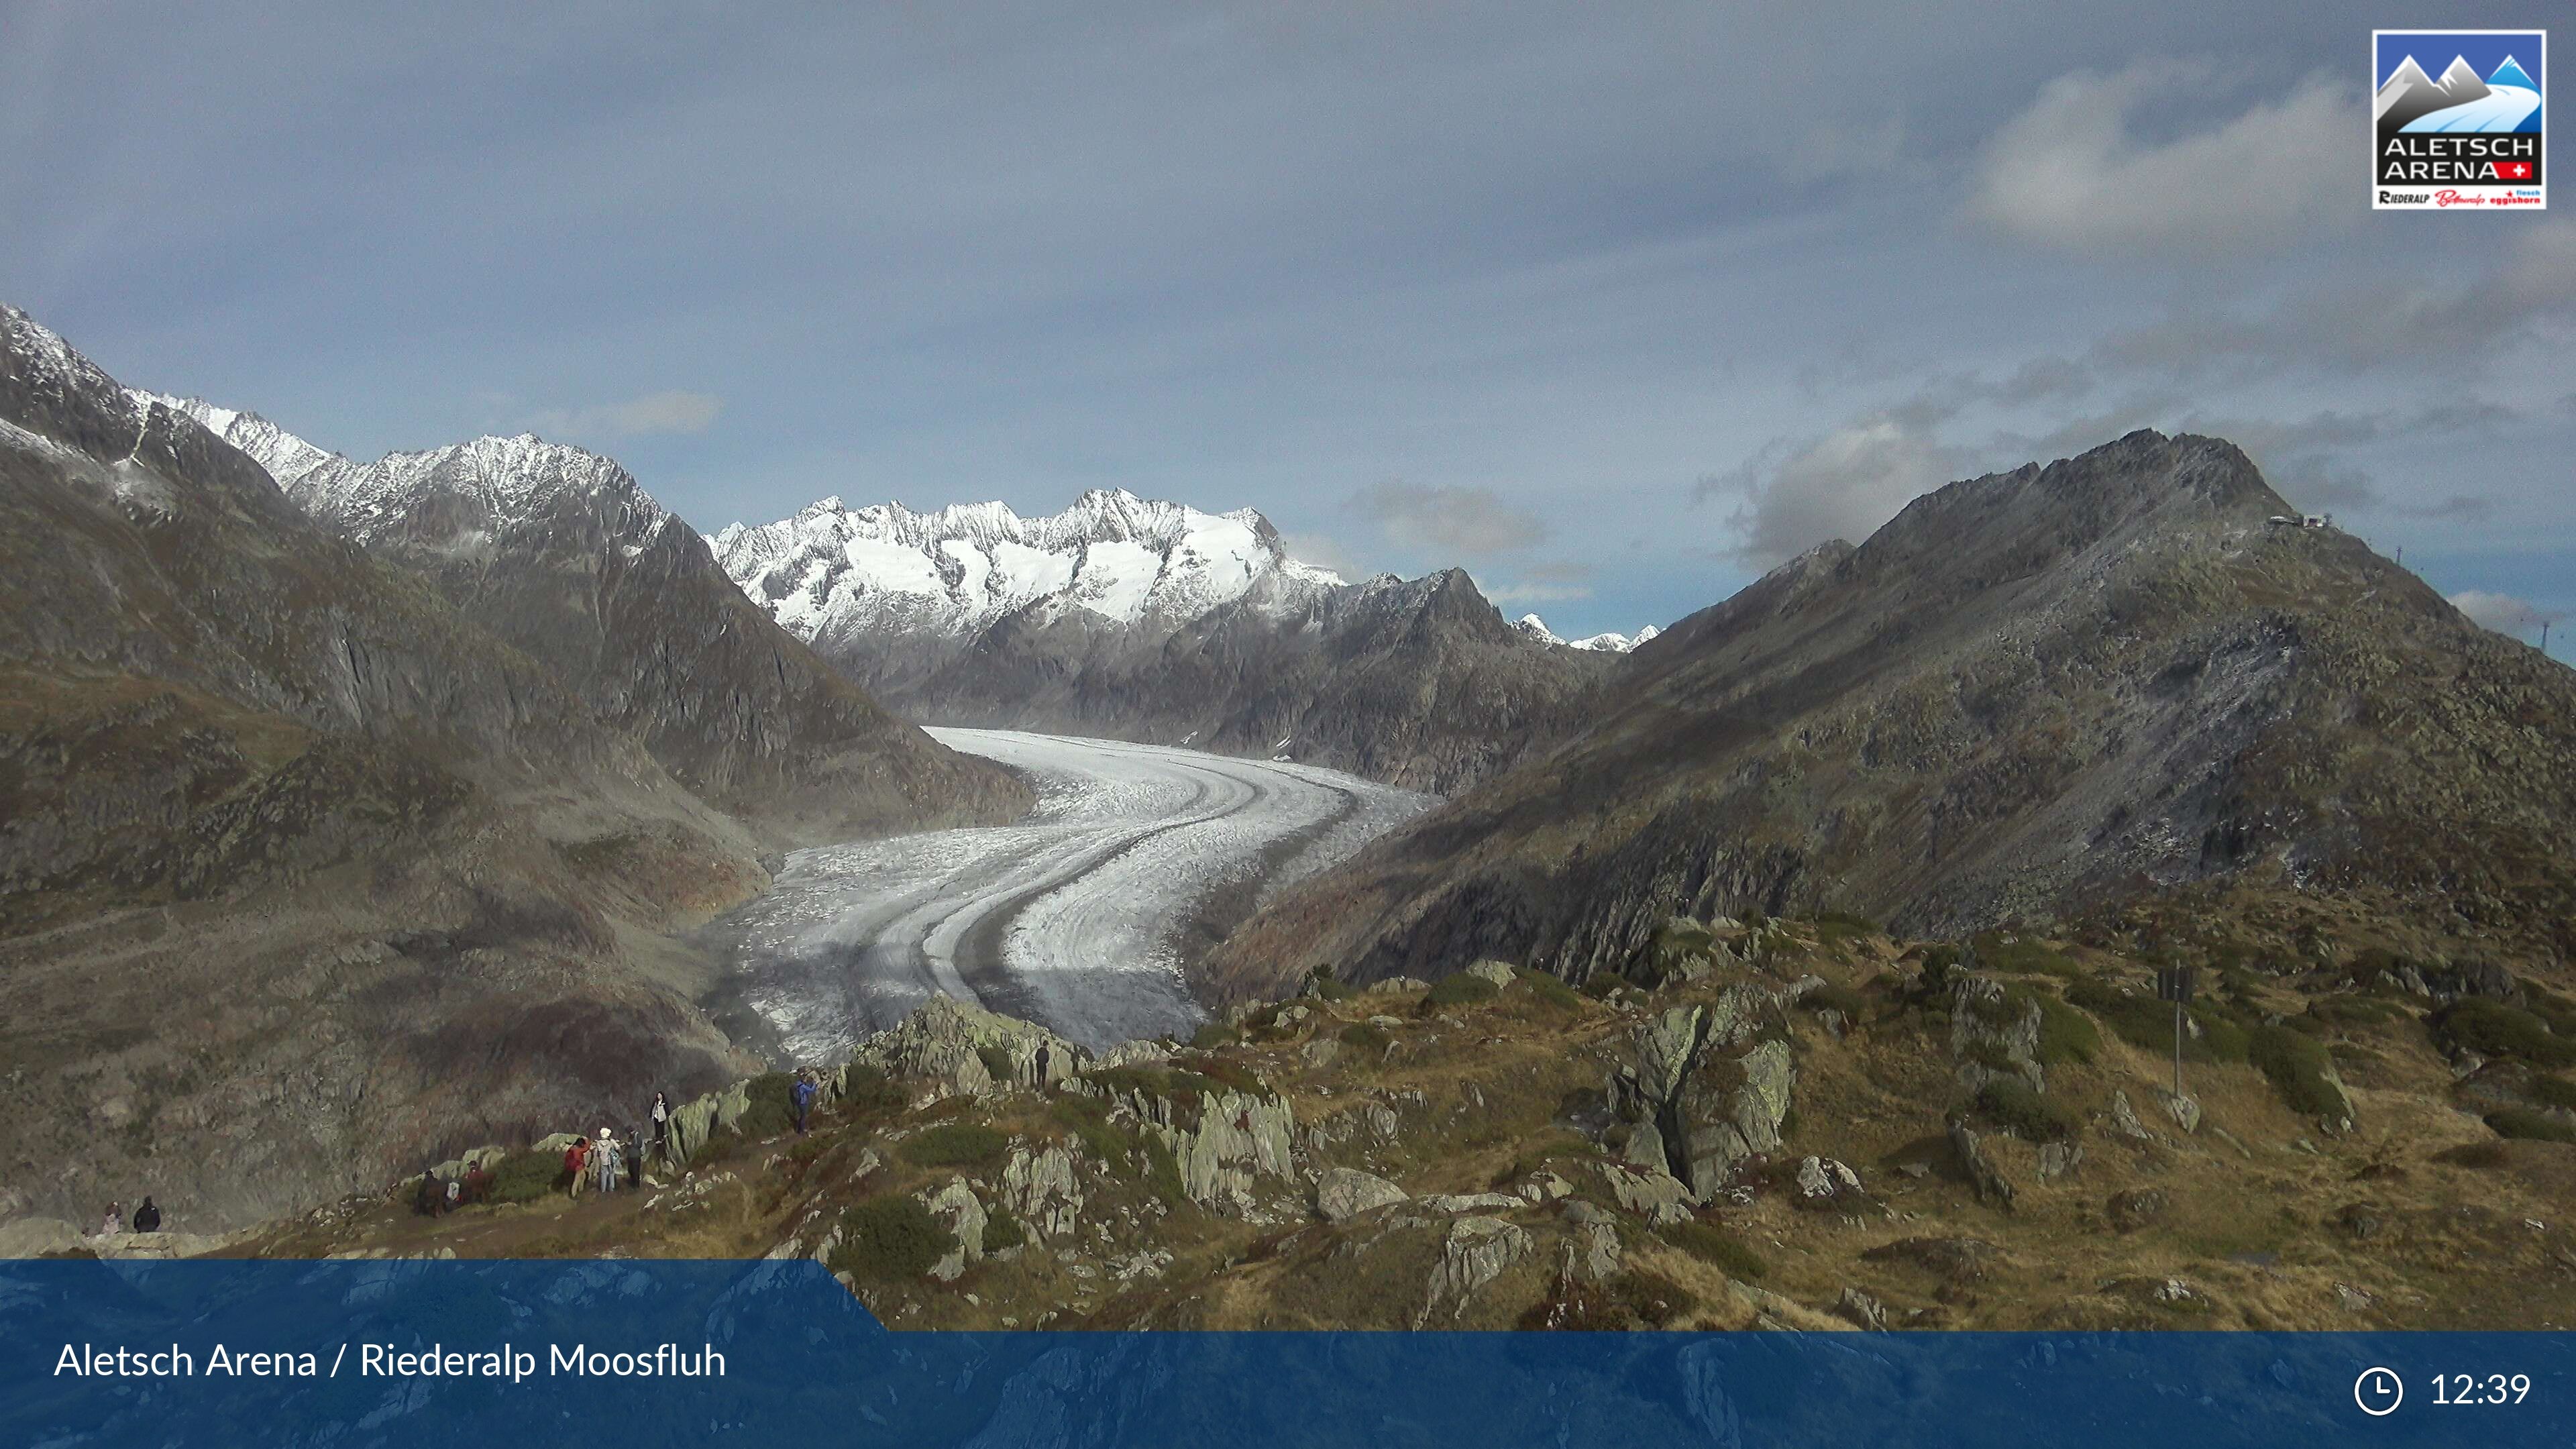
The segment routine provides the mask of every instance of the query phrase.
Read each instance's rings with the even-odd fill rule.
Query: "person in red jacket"
[[[577,1200],[585,1179],[590,1156],[590,1140],[586,1137],[581,1137],[565,1150],[564,1167],[570,1178],[569,1197]]]

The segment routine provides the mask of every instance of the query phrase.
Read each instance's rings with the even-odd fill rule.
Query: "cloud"
[[[2366,131],[2350,86],[2313,75],[2282,98],[2257,105],[2217,126],[2156,145],[2134,135],[2130,122],[2142,107],[2191,93],[2195,73],[2176,62],[2145,62],[2109,76],[2080,70],[2047,83],[2032,106],[1997,132],[1981,159],[1971,211],[2007,233],[2038,244],[2084,252],[2201,254],[2277,247],[2329,219],[2351,215],[2350,176]]]
[[[2158,322],[2113,334],[2094,346],[2090,361],[2108,371],[2188,377],[2224,373],[2264,379],[2288,370],[2341,376],[2369,372],[2418,372],[2456,383],[2460,363],[2477,364],[2500,357],[2520,342],[2547,336],[2553,325],[2576,317],[2576,222],[2534,218],[2518,228],[2498,266],[2463,282],[2427,281],[2418,276],[2349,278],[2298,293],[2252,313],[2197,306],[2179,309]]]
[[[1751,566],[1767,568],[1834,537],[1858,542],[1893,517],[1910,501],[1966,474],[1972,462],[1969,451],[1939,442],[1925,424],[1882,413],[1816,439],[1794,444],[1778,439],[1732,473],[1703,478],[1694,491],[1698,501],[1730,495],[1739,501],[1727,521],[1739,539],[1728,555]]]
[[[1532,547],[1547,540],[1547,529],[1535,515],[1508,504],[1494,491],[1482,487],[1418,485],[1390,479],[1358,491],[1347,501],[1350,510],[1373,521],[1393,543],[1444,558],[1480,558]]]
[[[1518,570],[1515,580],[1490,582],[1480,577],[1476,579],[1478,589],[1492,602],[1499,605],[1564,602],[1591,598],[1595,593],[1589,582],[1597,572],[1591,564],[1567,560],[1544,560],[1533,562]]]
[[[2517,635],[2566,618],[2566,611],[2545,610],[2510,595],[2478,590],[2468,590],[2450,597],[2450,602],[2472,621],[2490,630]]]
[[[571,437],[621,437],[702,432],[714,422],[722,409],[722,400],[711,394],[670,390],[651,393],[623,402],[570,410],[556,409],[536,413],[528,421],[536,431]]]
[[[1374,572],[1362,563],[1360,556],[1332,537],[1317,533],[1282,534],[1279,544],[1289,557],[1303,563],[1331,571],[1347,581],[1355,581],[1369,576]]]

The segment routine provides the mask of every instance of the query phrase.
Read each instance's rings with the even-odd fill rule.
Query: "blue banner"
[[[2576,1445],[2576,1342],[2561,1334],[889,1333],[813,1262],[196,1262],[35,1261],[0,1264],[0,1444],[12,1446],[373,1445],[849,1445],[1251,1449],[1255,1446],[1840,1446],[1997,1446]]]

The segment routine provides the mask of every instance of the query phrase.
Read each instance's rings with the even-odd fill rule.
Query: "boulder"
[[[1013,1148],[1002,1172],[1001,1200],[1035,1237],[1043,1241],[1069,1237],[1078,1225],[1084,1203],[1071,1150],[1061,1144],[1049,1146],[1033,1154],[1023,1148]]]
[[[2001,983],[1985,977],[1962,976],[1954,983],[1951,1007],[1951,1050],[1958,1082],[1973,1093],[1998,1076],[2016,1077],[2035,1091],[2044,1090],[2045,1075],[2036,1058],[2044,1013],[2036,999],[2025,998],[2016,1003]]]
[[[2197,1099],[2189,1095],[2159,1089],[2157,1095],[2168,1113],[2184,1133],[2194,1133],[2202,1120],[2201,1107]]]
[[[963,1177],[957,1177],[937,1192],[923,1197],[924,1204],[954,1235],[959,1245],[930,1269],[931,1276],[943,1282],[954,1282],[968,1267],[984,1257],[983,1238],[989,1215]]]
[[[2042,1142],[2037,1149],[2037,1170],[2040,1181],[2051,1181],[2074,1174],[2082,1161],[2083,1154],[2082,1143],[2072,1140]]]
[[[2132,1232],[2150,1225],[2161,1218],[2168,1204],[2167,1194],[2155,1188],[2136,1188],[2114,1194],[2106,1204],[2105,1218],[2116,1231]]]
[[[1202,1094],[1197,1123],[1192,1126],[1173,1125],[1168,1107],[1139,1114],[1175,1157],[1185,1195],[1197,1205],[1249,1215],[1253,1208],[1253,1190],[1259,1178],[1293,1179],[1294,1112],[1287,1100],[1231,1091]]]
[[[2112,1101],[2111,1118],[2113,1129],[2120,1135],[2136,1141],[2154,1141],[2156,1135],[2143,1124],[2125,1090],[2115,1090]]]
[[[1328,1171],[1318,1180],[1315,1193],[1317,1210],[1327,1222],[1338,1224],[1371,1210],[1407,1200],[1409,1195],[1395,1184],[1375,1175],[1349,1168],[1335,1168]]]
[[[18,1259],[33,1258],[86,1245],[84,1235],[71,1223],[58,1219],[42,1217],[14,1218],[0,1225],[0,1259]]]
[[[1438,1194],[1426,1195],[1416,1200],[1420,1206],[1430,1211],[1453,1214],[1472,1212],[1515,1211],[1528,1205],[1520,1197],[1499,1193],[1487,1192],[1472,1194]]]
[[[1621,1208],[1644,1217],[1653,1226],[1664,1226],[1688,1218],[1692,1195],[1687,1186],[1661,1170],[1623,1164],[1603,1163],[1599,1167]]]
[[[2007,1212],[2014,1208],[2015,1187],[1984,1153],[1978,1136],[1963,1119],[1953,1119],[1949,1125],[1949,1138],[1960,1165],[1974,1187],[1980,1202]]]
[[[1866,1330],[1883,1331],[1887,1328],[1883,1303],[1856,1287],[1846,1286],[1836,1306],[1839,1313],[1854,1325]]]
[[[1506,962],[1494,959],[1485,959],[1473,963],[1464,969],[1464,974],[1487,982],[1499,988],[1508,987],[1514,984],[1517,978],[1516,968]]]
[[[1443,1242],[1441,1260],[1431,1273],[1426,1300],[1414,1323],[1417,1328],[1427,1325],[1441,1308],[1448,1307],[1451,1321],[1462,1314],[1473,1294],[1492,1281],[1527,1254],[1533,1242],[1526,1231],[1504,1220],[1490,1217],[1469,1217],[1454,1222]]]

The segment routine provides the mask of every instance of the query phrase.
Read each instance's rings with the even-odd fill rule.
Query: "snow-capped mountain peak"
[[[1251,509],[1217,515],[1120,490],[1092,490],[1059,514],[1024,519],[1002,502],[962,504],[919,513],[895,501],[852,508],[837,498],[822,500],[775,524],[727,527],[712,540],[718,559],[747,594],[808,640],[847,638],[879,626],[964,635],[1032,605],[1046,618],[1074,608],[1123,625],[1158,620],[1176,627],[1245,597],[1277,613],[1299,613],[1342,580],[1289,556],[1269,522]]]
[[[1661,631],[1657,626],[1646,625],[1633,635],[1608,632],[1573,640],[1563,639],[1553,633],[1538,614],[1530,613],[1517,620],[1514,626],[1523,633],[1546,643],[1593,652],[1627,653],[1660,635]]]
[[[2537,90],[2537,84],[2518,64],[2514,57],[2509,54],[2487,79],[2487,84],[2491,87],[2509,86]]]
[[[2457,104],[2480,98],[2486,94],[2487,87],[2483,79],[2466,61],[2464,56],[2456,56],[2435,84]]]

